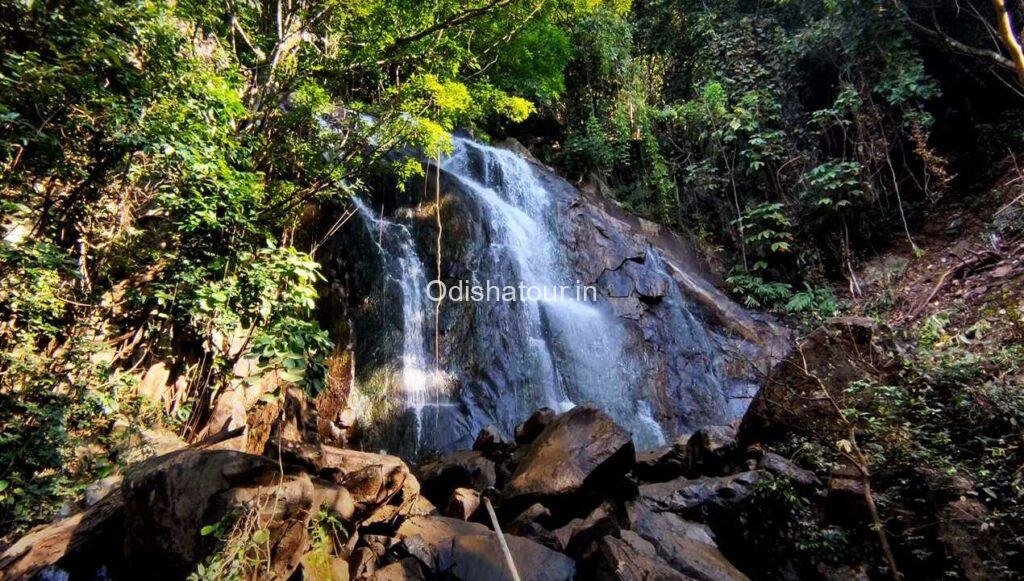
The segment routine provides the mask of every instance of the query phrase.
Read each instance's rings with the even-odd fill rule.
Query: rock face
[[[835,410],[830,398],[842,405],[846,388],[851,381],[870,379],[884,385],[894,380],[903,363],[891,355],[899,352],[890,332],[870,319],[853,317],[832,319],[800,341],[791,355],[774,368],[743,419],[739,436],[742,441],[751,442],[790,432],[830,433],[836,429]],[[828,398],[822,391],[824,387],[828,392]]]
[[[693,579],[675,570],[665,561],[659,557],[653,545],[638,536],[634,536],[631,540],[627,542],[625,533],[622,539],[611,536],[604,537],[599,546],[599,556],[595,573],[595,578],[623,581],[683,581]]]
[[[410,518],[396,531],[406,548],[431,570],[448,572],[459,579],[512,579],[497,539],[493,532],[483,525],[442,517],[427,517]],[[572,559],[528,539],[511,535],[505,536],[521,579],[550,581],[573,579],[575,567]]]
[[[707,527],[683,519],[670,513],[652,511],[640,504],[632,504],[629,509],[629,518],[632,529],[641,537],[651,543],[655,548],[659,556],[676,569],[689,577],[706,581],[744,580],[748,578],[732,565],[719,551]]]
[[[576,492],[594,475],[617,467],[624,472],[632,466],[635,460],[633,444],[628,433],[600,410],[587,406],[580,406],[558,417],[539,434],[534,441],[504,488],[503,495],[509,499],[565,496]]]
[[[374,210],[341,230],[323,266],[331,284],[331,300],[355,326],[356,387],[395,385],[383,402],[367,388],[362,409],[368,424],[364,445],[416,457],[470,447],[481,429],[492,425],[505,442],[530,437],[514,430],[532,411],[545,406],[561,412],[573,405],[596,405],[632,433],[639,450],[664,445],[671,437],[711,424],[726,424],[742,414],[767,370],[786,350],[785,334],[767,320],[747,312],[713,287],[714,277],[687,239],[629,214],[600,196],[581,192],[546,168],[511,152],[458,138],[452,156],[427,175],[440,181],[440,208],[435,208],[433,195],[421,199],[422,182],[400,190],[387,185],[364,205]],[[452,287],[462,281],[542,289],[567,285],[572,295],[564,300],[522,301],[445,301],[434,326],[433,306],[407,294],[427,286],[426,272]],[[426,380],[432,406],[403,402],[403,381],[427,374],[434,364],[421,343],[440,337],[441,374]],[[437,212],[442,220],[442,256],[437,257]],[[405,394],[423,392],[423,386],[406,386]],[[395,304],[419,306],[411,311],[394,308]],[[581,300],[576,289],[589,294]]]

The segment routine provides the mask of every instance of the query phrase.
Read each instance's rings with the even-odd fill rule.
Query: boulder
[[[653,545],[633,534],[633,542],[626,541],[626,534],[621,538],[606,536],[599,542],[595,559],[593,577],[598,580],[633,581],[686,581],[692,578],[674,570],[666,561],[659,557]]]
[[[279,444],[273,442],[269,445],[276,451],[279,446],[283,458],[286,462],[320,478],[343,486],[352,496],[357,516],[370,520],[386,520],[400,514],[424,514],[435,510],[432,504],[421,498],[419,481],[412,475],[407,465],[399,457],[299,442],[284,441]]]
[[[676,570],[691,578],[703,581],[734,581],[747,580],[746,576],[732,565],[720,552],[707,526],[688,521],[672,513],[656,512],[638,502],[631,503],[627,509],[631,530],[653,545],[658,555]]]
[[[526,537],[555,550],[562,550],[562,546],[554,533],[547,528],[551,521],[551,512],[540,503],[535,503],[526,509],[510,522],[504,526],[503,531],[509,534]]]
[[[680,435],[672,445],[665,446],[651,450],[637,453],[635,472],[640,480],[646,482],[660,482],[670,480],[684,475],[689,472],[688,452],[688,442],[691,435]]]
[[[534,523],[546,525],[551,517],[551,512],[543,505],[539,503],[534,503],[524,510],[508,524],[506,526],[506,532],[513,534],[520,534],[518,531],[527,524]]]
[[[481,506],[481,494],[475,490],[467,488],[458,488],[453,491],[446,510],[446,516],[463,520],[469,520]]]
[[[127,471],[122,487],[126,520],[126,551],[129,563],[136,566],[156,567],[171,574],[187,572],[200,557],[199,530],[208,523],[207,510],[213,497],[236,486],[269,486],[277,481],[278,465],[267,458],[227,450],[201,451],[186,449],[152,459],[132,467]]]
[[[490,530],[484,525],[446,517],[432,516],[417,516],[405,520],[399,527],[396,533],[406,552],[420,560],[428,569],[435,570],[442,557],[446,558],[451,549],[453,539],[457,536],[489,534]]]
[[[799,488],[807,490],[822,486],[822,483],[812,471],[801,468],[788,459],[778,454],[768,451],[760,454],[757,463],[759,468],[773,474],[789,479]]]
[[[497,482],[495,463],[477,451],[458,451],[418,466],[417,472],[424,495],[436,505],[445,507],[454,489],[465,488],[482,491],[495,486]]]
[[[838,433],[842,424],[836,421],[835,401],[842,407],[850,407],[853,403],[847,401],[846,389],[850,382],[858,380],[873,380],[883,385],[890,384],[897,379],[903,364],[901,352],[889,328],[870,319],[857,317],[833,318],[802,339],[788,357],[774,367],[746,412],[739,429],[739,440],[745,444],[770,440],[792,432],[812,433],[824,437],[846,437]],[[824,388],[830,397],[825,397]]]
[[[439,570],[448,572],[457,579],[498,581],[513,579],[507,565],[498,539],[494,533],[479,535],[457,536],[453,541],[449,559],[439,562]],[[519,577],[523,581],[568,581],[575,578],[575,562],[568,557],[530,540],[508,534],[505,538]]]
[[[483,525],[445,517],[420,516],[406,519],[396,532],[406,552],[415,557],[429,570],[435,572],[446,571],[461,579],[510,579],[498,541],[494,533]],[[529,539],[506,534],[505,538],[517,567],[521,580],[542,580],[571,579],[576,571],[572,559]]]
[[[501,451],[505,446],[498,429],[494,425],[490,425],[480,430],[472,447],[472,450],[483,454],[488,457]]]
[[[539,434],[513,473],[503,491],[503,496],[508,499],[568,496],[578,491],[596,475],[622,474],[631,469],[635,461],[634,448],[629,434],[602,411],[590,406],[579,406],[561,415]]]
[[[729,476],[719,477],[704,477],[693,479],[681,478],[666,482],[641,485],[638,501],[651,509],[662,512],[672,512],[688,518],[704,519],[715,509],[738,505],[751,496],[755,484],[764,477],[764,473],[759,471],[748,471]]]
[[[378,569],[372,578],[375,581],[419,581],[425,579],[424,573],[418,560],[412,557],[407,557]]]
[[[44,570],[66,560],[77,560],[82,559],[95,560],[97,565],[102,564],[107,552],[118,550],[123,540],[120,536],[124,520],[124,506],[120,488],[110,494],[84,511],[56,521],[48,525],[36,528],[5,549],[0,556],[0,579],[34,579]],[[115,558],[121,555],[110,555]]]
[[[554,410],[550,408],[545,407],[539,409],[532,414],[523,422],[517,425],[514,432],[515,442],[520,445],[529,444],[549,425],[554,421],[556,414]]]
[[[561,550],[578,560],[586,560],[597,548],[598,542],[605,536],[618,536],[619,528],[614,509],[609,503],[603,503],[583,519],[575,519],[553,532],[559,543]]]
[[[709,426],[696,431],[687,441],[687,469],[691,474],[714,475],[721,475],[733,472],[739,460],[738,455],[737,432],[735,428],[730,426]]]
[[[349,565],[349,578],[354,580],[363,579],[370,579],[376,571],[377,556],[369,547],[360,547],[354,550],[348,561]]]

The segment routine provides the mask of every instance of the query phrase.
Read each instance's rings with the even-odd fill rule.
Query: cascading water
[[[487,252],[474,267],[475,282],[500,287],[517,286],[533,289],[538,300],[518,301],[496,319],[506,322],[503,345],[513,344],[524,347],[512,361],[532,370],[527,376],[507,383],[504,387],[534,392],[509,396],[527,405],[508,410],[519,419],[539,404],[562,411],[578,403],[596,404],[633,430],[638,441],[649,445],[665,440],[657,422],[643,419],[645,409],[649,418],[650,403],[635,398],[639,367],[624,351],[624,330],[618,320],[595,302],[580,300],[587,293],[571,273],[560,248],[555,207],[549,191],[539,182],[532,167],[523,158],[509,151],[489,147],[456,137],[453,154],[444,160],[441,167],[461,185],[460,190],[482,206],[488,245]],[[494,316],[494,307],[485,307]]]
[[[738,380],[724,377],[723,351],[737,343],[714,330],[682,292],[661,253],[647,235],[650,228],[630,222],[629,216],[584,200],[578,190],[515,153],[455,137],[453,151],[428,173],[442,191],[442,256],[435,256],[437,233],[435,209],[415,202],[415,189],[381,191],[394,217],[386,219],[359,200],[355,202],[366,230],[338,243],[338,272],[359,299],[355,319],[357,386],[367,403],[368,444],[410,454],[468,448],[479,429],[492,424],[509,437],[515,425],[541,406],[563,411],[575,405],[594,404],[631,431],[638,448],[664,444],[666,436],[730,420],[744,409],[727,395]],[[511,301],[500,292],[475,301],[446,297],[438,311],[429,294],[433,277],[423,265],[439,259],[443,283],[520,290]],[[729,316],[746,316],[716,290],[701,286],[701,292],[726,305]],[[434,360],[434,336],[440,337],[440,362]],[[686,267],[676,254],[671,269]],[[367,234],[375,248],[364,254]]]
[[[412,236],[406,226],[377,217],[361,198],[354,198],[353,202],[383,260],[388,264],[387,273],[399,286],[402,305],[402,327],[401,383],[404,406],[414,414],[416,445],[422,440],[424,407],[441,405],[444,379],[427,350],[426,320],[432,308],[426,293],[427,279],[422,261],[417,254]]]

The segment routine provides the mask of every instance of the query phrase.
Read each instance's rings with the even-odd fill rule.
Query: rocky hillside
[[[637,454],[629,433],[599,410],[582,405],[560,415],[543,408],[516,427],[514,441],[503,441],[494,427],[481,430],[471,450],[449,453],[411,468],[399,458],[303,442],[275,432],[260,455],[238,450],[245,444],[237,430],[137,462],[121,477],[100,482],[87,493],[83,511],[31,532],[0,555],[3,578],[78,576],[201,578],[243,577],[329,579],[512,579],[512,565],[521,579],[696,579],[704,581],[782,578],[869,579],[919,559],[919,567],[956,573],[972,580],[1004,576],[1010,556],[997,531],[982,525],[993,518],[968,478],[923,464],[899,473],[872,474],[877,446],[858,439],[860,424],[836,412],[849,404],[850,381],[890,381],[906,364],[888,330],[864,318],[835,319],[800,341],[794,354],[778,365],[741,423],[703,428],[662,448]],[[839,445],[836,462],[821,464],[800,451],[797,463],[779,453],[796,433]],[[911,478],[928,493],[912,499],[896,491]],[[907,570],[907,578],[925,578],[922,572]]]

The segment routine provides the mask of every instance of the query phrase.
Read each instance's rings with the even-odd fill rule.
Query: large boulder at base
[[[119,558],[124,514],[121,492],[118,488],[84,511],[56,521],[46,526],[38,527],[5,549],[0,556],[0,579],[33,579],[44,569],[59,564],[65,567],[72,563],[85,570],[95,571],[106,563]]]
[[[579,406],[559,416],[539,434],[522,459],[502,492],[506,499],[565,496],[578,492],[590,478],[597,479],[602,475],[621,474],[630,469],[635,462],[635,453],[630,435],[603,412],[592,406]]]
[[[621,538],[606,536],[600,541],[593,566],[593,577],[600,581],[685,581],[693,579],[673,569],[665,560],[658,556],[656,549],[652,544],[630,531],[625,531]]]
[[[886,385],[895,380],[902,366],[900,350],[890,329],[867,318],[844,317],[831,319],[801,340],[787,358],[774,367],[743,418],[739,431],[739,440],[745,444],[770,439],[792,432],[809,432],[824,436],[832,435],[842,424],[836,421],[836,411],[831,399],[841,407],[848,407],[845,390],[852,381],[870,379]]]
[[[422,464],[416,471],[424,495],[436,505],[445,506],[456,488],[466,488],[476,490],[481,492],[497,484],[495,463],[479,452],[475,451],[460,451],[447,454],[435,460]]]
[[[412,557],[405,558],[378,569],[372,577],[373,581],[420,581],[426,579],[425,575],[418,560]]]
[[[439,563],[441,571],[448,572],[456,578],[468,581],[483,580],[493,581],[512,580],[513,576],[509,570],[498,539],[494,533],[481,535],[457,536],[453,541],[448,560],[443,560]],[[523,581],[569,581],[575,577],[575,562],[568,557],[525,538],[507,535],[506,540],[519,577]]]
[[[169,574],[187,571],[200,557],[200,529],[207,524],[207,510],[213,497],[236,486],[266,486],[275,484],[278,472],[277,464],[268,458],[226,450],[202,451],[187,449],[151,459],[128,470],[122,486],[126,521],[126,550],[129,563],[156,568]]]
[[[706,526],[686,520],[672,513],[656,512],[638,502],[630,504],[627,510],[631,528],[638,535],[652,544],[658,555],[675,569],[689,577],[703,581],[736,581],[747,580],[746,576],[728,561],[719,550],[710,532]]]
[[[450,572],[460,579],[510,579],[498,541],[493,531],[480,524],[445,517],[419,516],[404,520],[397,532],[407,552],[418,559],[432,572]],[[552,581],[558,579],[571,579],[576,572],[573,560],[534,541],[506,533],[505,537],[522,580]]]

